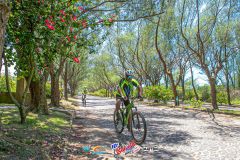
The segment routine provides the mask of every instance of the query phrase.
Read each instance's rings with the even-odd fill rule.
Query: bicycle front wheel
[[[117,133],[120,133],[118,134],[122,133],[122,132],[124,128],[123,114],[122,113],[120,110],[116,111],[115,109],[114,114],[114,119],[113,117],[114,121],[114,125]]]
[[[137,144],[139,145],[142,144],[145,140],[147,132],[147,128],[145,119],[143,115],[141,114],[143,113],[137,112],[133,112],[132,116],[131,129],[132,136],[136,143]]]

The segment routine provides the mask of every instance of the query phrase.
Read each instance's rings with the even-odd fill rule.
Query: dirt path
[[[239,150],[240,142],[240,119],[224,115],[217,115],[213,122],[211,117],[206,113],[191,111],[183,111],[174,109],[166,108],[148,107],[139,105],[139,110],[143,112],[147,122],[148,128],[148,132],[146,142],[142,145],[142,149],[137,153],[129,155],[121,154],[121,157],[125,157],[125,159],[157,159],[197,159],[195,160],[217,159],[240,160],[240,154]],[[115,101],[110,99],[88,96],[86,108],[80,106],[80,110],[77,113],[77,117],[74,121],[73,124],[72,142],[70,139],[69,147],[73,150],[68,154],[68,159],[103,159],[107,158],[111,159],[115,159],[111,146],[112,143],[120,143],[127,144],[131,139],[130,133],[125,129],[121,135],[116,135],[113,123],[113,114]],[[109,154],[94,155],[83,152],[81,147],[88,145],[95,146],[103,146]]]

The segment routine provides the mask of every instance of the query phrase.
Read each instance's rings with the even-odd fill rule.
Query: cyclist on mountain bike
[[[82,94],[82,100],[86,98],[86,96],[87,92],[88,92],[86,87],[85,86]]]
[[[123,100],[125,106],[126,106],[130,103],[129,100],[130,97],[128,96],[132,95],[133,89],[135,87],[137,87],[138,91],[138,96],[141,97],[142,97],[142,88],[138,81],[137,80],[133,78],[133,71],[131,70],[127,70],[125,73],[125,78],[122,78],[120,81],[118,86],[117,86],[116,103],[116,110],[118,111],[120,109],[121,101]],[[130,117],[128,123],[128,129],[130,129],[129,127],[130,121]]]

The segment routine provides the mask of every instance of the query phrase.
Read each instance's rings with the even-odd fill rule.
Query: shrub
[[[196,108],[201,108],[203,104],[204,103],[200,100],[197,100],[193,98],[194,99],[192,99],[189,101],[190,105]]]
[[[95,91],[91,93],[90,94],[94,96],[98,96],[105,97],[106,95],[106,90],[105,89],[102,89]]]
[[[46,85],[46,96],[47,98],[51,98],[51,84],[47,82]]]
[[[5,76],[0,76],[0,92],[7,92],[7,90]],[[11,92],[15,92],[16,90],[16,80],[13,78],[9,76],[9,82],[11,90]]]
[[[195,96],[195,95],[193,90],[186,90],[185,95],[185,100],[190,100],[196,97]]]
[[[217,93],[217,102],[221,104],[227,104],[228,102],[227,97],[227,93],[223,91],[221,91]]]
[[[169,89],[167,89],[163,86],[148,86],[150,87],[145,87],[144,90],[144,97],[147,97],[149,99],[156,100],[160,100],[164,102],[165,103],[173,98],[173,94],[171,90]]]
[[[200,95],[201,97],[199,98],[203,101],[211,102],[209,101],[211,101],[210,98],[210,86],[204,85],[206,86],[203,86],[199,89],[201,94]]]

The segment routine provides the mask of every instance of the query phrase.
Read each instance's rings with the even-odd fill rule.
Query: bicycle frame
[[[120,110],[123,114],[125,110],[128,112],[127,117],[124,113],[123,116],[124,126],[128,124],[129,117],[130,115],[130,111],[134,108],[136,108],[137,111],[137,109],[134,105],[133,100],[131,100],[129,104],[126,106],[124,107],[126,108],[120,108]]]

